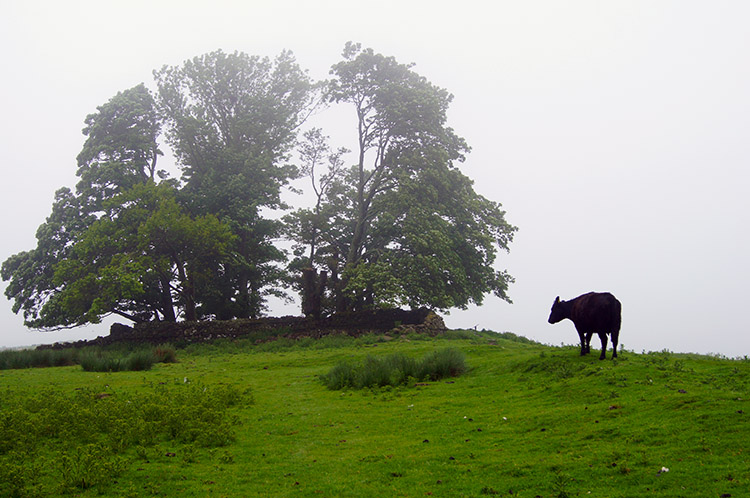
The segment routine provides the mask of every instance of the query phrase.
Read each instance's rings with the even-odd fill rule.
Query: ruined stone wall
[[[393,310],[373,310],[358,312],[337,314],[331,317],[317,319],[302,317],[290,317],[251,319],[241,319],[225,321],[175,322],[151,322],[139,323],[132,327],[121,324],[113,324],[108,335],[92,340],[41,347],[58,349],[66,347],[79,347],[89,345],[107,345],[121,342],[154,344],[171,343],[177,345],[200,342],[208,342],[218,339],[249,339],[258,342],[270,341],[283,337],[292,339],[306,337],[318,338],[333,334],[342,334],[357,336],[372,333],[382,333],[401,334],[413,332],[435,335],[443,333],[446,329],[442,318],[427,309],[409,310],[391,309]]]

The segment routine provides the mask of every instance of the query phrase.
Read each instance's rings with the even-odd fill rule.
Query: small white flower
[[[184,381],[182,382],[187,383],[188,383],[188,378],[186,377],[184,377]]]
[[[507,417],[504,416],[503,419],[505,421],[509,420],[507,418]]]

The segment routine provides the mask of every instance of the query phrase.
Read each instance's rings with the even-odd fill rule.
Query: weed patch
[[[49,367],[68,366],[76,364],[78,359],[78,351],[73,349],[57,350],[38,350],[29,349],[25,350],[12,350],[0,351],[0,370]]]
[[[151,369],[155,363],[173,363],[177,361],[176,349],[168,344],[162,344],[153,349],[138,349],[134,351],[129,351],[121,347],[114,347],[103,349],[96,347],[90,347],[82,349],[70,348],[60,350],[42,349],[34,349],[7,351],[0,351],[0,370],[70,366],[80,364],[84,371],[97,372],[142,371]]]
[[[360,389],[365,388],[404,385],[412,382],[423,381],[435,381],[449,377],[457,377],[468,370],[463,352],[452,348],[447,348],[427,354],[420,361],[398,353],[383,358],[379,358],[368,355],[361,363],[354,365],[345,361],[338,364],[326,374],[320,377],[323,383],[331,390],[338,390],[348,388]]]
[[[32,392],[7,390],[3,393],[0,416],[0,496],[25,496],[38,488],[44,477],[59,482],[64,489],[86,489],[111,480],[123,470],[126,464],[123,456],[132,447],[135,458],[147,459],[148,448],[160,442],[170,441],[207,448],[224,447],[234,440],[237,420],[228,410],[242,401],[252,402],[252,396],[230,385],[206,386],[198,384],[157,385],[147,392],[129,395],[111,391],[100,392],[80,388],[72,396],[51,388]],[[32,454],[36,462],[41,454],[54,465],[31,469],[18,463],[29,459]]]

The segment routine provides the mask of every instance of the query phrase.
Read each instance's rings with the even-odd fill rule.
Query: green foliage
[[[161,126],[153,97],[143,83],[133,88],[120,92],[105,104],[97,108],[97,112],[86,117],[83,132],[87,137],[83,147],[77,158],[79,183],[75,188],[90,212],[100,210],[103,201],[147,181],[156,181],[157,177],[165,178],[166,172],[157,169],[157,160],[162,154],[157,142]]]
[[[123,461],[119,458],[111,456],[107,448],[96,445],[90,444],[63,452],[59,461],[60,483],[63,488],[70,488],[87,489],[97,484],[107,482],[121,473],[124,467]]]
[[[135,321],[154,319],[173,321],[180,315],[188,320],[210,317],[256,316],[261,311],[267,293],[280,293],[282,274],[277,263],[284,260],[284,253],[271,242],[279,235],[280,222],[262,218],[259,210],[283,208],[279,192],[298,171],[285,163],[299,126],[312,105],[313,85],[288,51],[272,61],[237,53],[227,55],[219,51],[155,73],[159,92],[158,104],[143,84],[119,93],[84,119],[86,140],[78,158],[76,194],[66,188],[58,190],[50,217],[37,231],[37,248],[11,256],[2,265],[1,277],[10,282],[4,293],[14,301],[14,312],[22,311],[28,327],[50,329],[99,322],[103,316],[114,313]],[[167,137],[183,169],[184,186],[166,178],[166,172],[157,169],[157,159],[162,154],[158,142],[162,123],[166,124]]]
[[[202,448],[213,448],[225,446],[234,440],[236,420],[228,411],[242,402],[252,403],[252,397],[234,386],[224,385],[214,386],[177,383],[126,394],[110,390],[101,393],[83,388],[76,390],[72,396],[56,388],[46,388],[34,391],[25,390],[5,390],[0,408],[0,495],[5,496],[50,495],[51,488],[45,482],[47,478],[58,485],[61,492],[78,492],[96,486],[108,485],[129,466],[129,449],[136,449],[135,454],[145,458],[149,448],[162,441],[194,444]]]
[[[507,286],[513,280],[508,274],[494,269],[498,249],[507,250],[516,228],[506,222],[500,205],[484,198],[473,190],[472,182],[458,170],[457,163],[463,161],[470,147],[447,124],[447,110],[453,97],[447,91],[432,84],[405,65],[357,44],[347,43],[342,60],[333,66],[327,92],[329,101],[354,106],[358,120],[353,127],[358,131],[357,164],[348,169],[340,168],[335,155],[328,155],[329,168],[319,179],[318,188],[312,175],[317,201],[314,211],[301,210],[287,219],[299,258],[291,266],[316,265],[332,274],[331,299],[336,310],[391,306],[428,307],[437,309],[464,308],[470,303],[480,304],[486,294],[493,293],[507,300]],[[310,141],[302,156],[303,162],[323,164],[330,149],[319,138]],[[301,258],[307,246],[310,256]],[[318,154],[311,159],[309,150]]]
[[[35,249],[12,256],[2,264],[2,279],[11,281],[5,293],[8,298],[14,300],[14,312],[23,311],[26,325],[36,328],[55,328],[97,321],[101,315],[115,311],[131,311],[123,304],[139,296],[141,290],[136,279],[143,270],[137,263],[112,253],[121,247],[98,246],[99,253],[82,258],[80,254],[74,254],[74,247],[100,215],[106,201],[140,184],[154,180],[157,156],[161,154],[156,143],[159,127],[152,97],[142,84],[118,94],[92,114],[86,117],[86,127],[83,131],[87,139],[79,156],[77,174],[80,178],[74,195],[68,188],[61,188],[56,194],[51,214],[37,231],[37,245]],[[61,266],[66,266],[74,281],[61,290]],[[93,261],[94,256],[106,260],[104,269]]]
[[[403,385],[415,381],[436,381],[446,378],[459,376],[467,371],[464,353],[456,349],[448,348],[429,353],[420,362],[403,354],[396,354],[383,358],[367,356],[361,364],[353,365],[345,361],[338,364],[326,374],[320,376],[321,380],[329,389],[336,390],[348,388],[360,389],[365,388]]]
[[[9,281],[5,291],[6,298],[14,300],[12,309],[16,313],[23,311],[24,322],[27,326],[35,328],[50,328],[64,324],[76,323],[76,316],[63,305],[55,292],[57,288],[54,279],[56,265],[68,258],[75,242],[94,220],[93,216],[83,213],[82,201],[67,188],[61,188],[56,192],[51,214],[36,232],[37,245],[34,249],[13,255],[3,262],[0,273],[3,280]]]
[[[36,248],[10,256],[2,265],[0,276],[10,282],[4,292],[29,328],[54,329],[97,322],[114,313],[133,321],[221,319],[256,317],[264,312],[268,296],[285,297],[303,268],[328,272],[330,285],[308,290],[303,301],[318,311],[401,306],[447,309],[481,302],[491,292],[506,300],[510,275],[495,269],[497,252],[508,248],[516,228],[506,222],[500,205],[479,195],[458,167],[470,148],[447,124],[447,111],[453,96],[394,59],[348,42],[341,62],[332,65],[332,80],[315,84],[287,50],[272,59],[218,50],[153,72],[158,92],[153,96],[143,83],[120,92],[85,118],[85,142],[78,158],[76,193],[65,187],[57,191],[51,214],[38,230]],[[299,148],[301,167],[289,163],[301,125],[323,100],[356,107],[356,165],[346,168],[345,148],[332,149],[321,129],[307,130]],[[316,201],[312,209],[301,209],[281,220],[277,211],[288,209],[281,192],[302,174],[309,176]],[[171,179],[157,167],[162,131],[182,171],[181,179]],[[284,235],[293,239],[295,258],[285,269],[286,252],[275,242]]]
[[[160,363],[173,363],[177,362],[177,357],[176,348],[170,344],[159,344],[154,350],[154,356],[156,357],[156,361]]]
[[[107,372],[149,370],[156,363],[173,363],[177,361],[176,349],[168,344],[163,344],[151,349],[140,348],[133,351],[128,349],[88,347],[83,349],[69,348],[59,350],[43,349],[32,349],[0,351],[0,370],[40,367],[53,367],[81,365],[84,371]]]
[[[68,366],[77,364],[78,360],[78,351],[74,349],[70,348],[61,350],[38,350],[34,349],[10,350],[0,351],[0,370],[39,367],[51,367]]]
[[[175,190],[167,184],[156,185],[150,182],[135,187],[105,202],[106,215],[95,222],[79,239],[73,248],[72,257],[56,265],[55,282],[59,287],[57,299],[69,313],[76,314],[78,323],[97,322],[101,316],[114,312],[135,320],[148,317],[155,308],[163,318],[174,320],[173,304],[177,304],[184,312],[186,319],[197,320],[196,303],[202,295],[208,292],[221,264],[227,259],[228,248],[233,239],[228,226],[221,223],[213,216],[191,217],[177,204]]]
[[[150,370],[157,361],[157,359],[153,352],[149,350],[140,350],[123,357],[116,354],[93,351],[82,353],[80,357],[80,364],[84,371],[93,372],[104,372],[135,371]]]
[[[213,294],[204,300],[205,314],[225,318],[258,316],[262,310],[266,292],[278,293],[280,274],[275,264],[284,260],[284,254],[271,242],[280,235],[280,222],[262,217],[261,209],[278,209],[284,207],[281,197],[282,188],[297,175],[297,170],[285,162],[294,143],[298,128],[313,105],[313,86],[309,78],[297,64],[291,52],[283,52],[273,60],[236,52],[228,54],[219,50],[189,60],[180,66],[166,66],[154,73],[159,92],[159,104],[167,125],[167,137],[182,167],[182,198],[192,213],[213,215],[227,223],[237,239],[233,249],[235,257],[224,265],[220,284],[213,287]]]
[[[559,469],[555,469],[555,474],[554,479],[552,484],[552,488],[555,498],[571,498],[572,495],[570,494],[569,489],[572,479],[559,471]]]

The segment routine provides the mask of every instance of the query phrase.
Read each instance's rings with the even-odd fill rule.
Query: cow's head
[[[563,304],[565,302],[560,300],[558,295],[555,300],[552,306],[550,315],[548,321],[551,325],[559,322],[564,319],[567,318],[566,314],[566,310]]]

